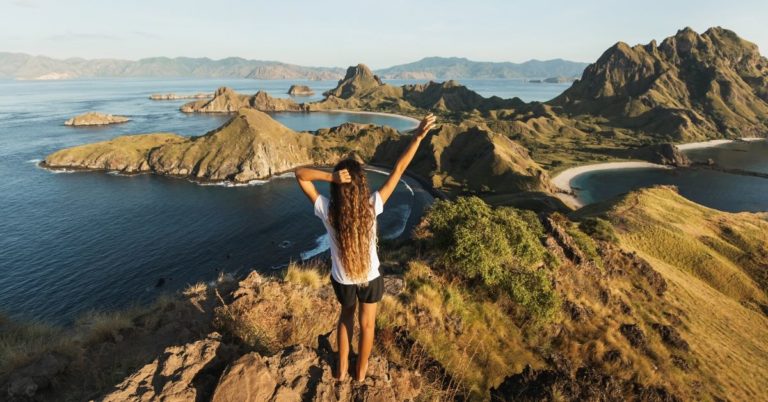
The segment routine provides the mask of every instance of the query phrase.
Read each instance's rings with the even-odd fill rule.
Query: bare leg
[[[337,327],[338,366],[338,380],[345,380],[349,370],[348,365],[349,361],[348,359],[353,331],[354,326],[355,304],[350,307],[346,307],[342,306]]]
[[[361,332],[359,341],[358,356],[355,379],[362,382],[365,379],[368,366],[368,360],[372,349],[374,337],[377,303],[359,303],[359,323]]]

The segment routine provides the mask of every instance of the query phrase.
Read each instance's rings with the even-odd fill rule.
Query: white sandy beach
[[[376,115],[394,117],[413,122],[415,124],[413,128],[417,127],[421,120],[412,117],[401,115],[393,113],[379,112],[357,111],[352,110],[336,109],[331,109],[322,112],[340,113],[359,114]]]
[[[570,182],[577,176],[589,172],[607,170],[639,168],[651,168],[670,169],[673,167],[648,162],[636,161],[629,161],[625,162],[615,162],[601,163],[578,166],[564,170],[551,179],[551,182],[561,191],[555,195],[567,204],[577,208],[584,206],[584,203],[577,198],[574,194]],[[674,145],[681,151],[713,147],[735,142],[737,140],[723,139],[677,144]],[[747,142],[758,141],[766,141],[766,138],[756,137],[743,137],[738,140]]]
[[[561,191],[555,195],[568,205],[578,208],[585,206],[583,202],[574,196],[572,188],[570,184],[571,180],[577,176],[589,172],[622,169],[645,168],[672,169],[671,167],[654,163],[638,161],[629,161],[625,162],[611,162],[594,164],[578,166],[564,170],[551,179],[551,182]]]
[[[718,140],[713,140],[698,142],[675,144],[677,148],[682,151],[694,149],[707,148],[735,142],[735,140],[725,139],[716,139]],[[767,138],[753,137],[743,137],[739,140],[748,142],[755,141],[763,141]]]

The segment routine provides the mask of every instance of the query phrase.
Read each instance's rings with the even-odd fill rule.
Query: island
[[[131,120],[127,117],[95,112],[88,112],[69,119],[65,121],[64,125],[71,126],[91,126],[106,125],[124,123]]]
[[[314,95],[314,91],[308,86],[304,85],[296,85],[294,84],[289,88],[288,93],[289,95],[294,96],[310,96]]]
[[[167,93],[169,94],[153,94],[149,96],[149,100],[170,100],[193,99],[205,99],[212,98],[214,95],[205,93],[189,94],[185,95],[183,94]]]
[[[562,76],[557,76],[555,77],[549,77],[544,79],[542,83],[567,83],[572,82],[576,79]]]
[[[236,93],[232,88],[222,87],[217,89],[211,99],[195,101],[182,105],[180,111],[187,113],[233,113],[242,108],[251,108],[265,112],[290,111],[307,111],[307,107],[302,104],[298,104],[290,99],[284,99],[274,98],[264,91],[259,91],[254,95],[250,96]]]

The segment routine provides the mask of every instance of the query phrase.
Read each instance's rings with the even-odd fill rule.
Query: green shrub
[[[542,245],[543,229],[535,214],[508,207],[492,208],[478,197],[461,197],[454,201],[437,201],[426,215],[430,235],[429,248],[438,262],[453,274],[465,279],[477,282],[490,291],[500,291],[505,293],[532,315],[539,317],[549,317],[557,307],[557,299],[546,272],[542,268],[546,262],[553,260]]]
[[[593,238],[580,230],[575,224],[568,222],[565,227],[567,232],[575,242],[578,247],[590,260],[594,261],[597,266],[601,268],[603,267],[603,263],[598,251],[597,246]]]
[[[580,230],[596,239],[611,242],[617,242],[618,238],[616,235],[614,228],[611,222],[602,218],[592,217],[588,217],[581,221],[579,225]]]

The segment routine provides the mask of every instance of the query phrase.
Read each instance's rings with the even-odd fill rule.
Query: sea
[[[656,185],[675,185],[681,195],[697,203],[720,210],[732,212],[768,212],[768,178],[751,175],[736,174],[703,168],[658,169],[649,168],[598,171],[585,173],[573,178],[570,183],[577,198],[585,204],[600,202],[636,189]],[[720,168],[733,169],[761,174],[768,174],[768,141],[757,141],[743,142],[737,141],[712,147],[691,149],[683,151],[693,162],[705,163],[711,158]]]
[[[335,87],[336,81],[270,81],[239,79],[137,79],[133,78],[54,81],[0,81],[0,283],[0,312],[15,318],[68,324],[87,311],[102,311],[149,303],[161,294],[177,291],[197,282],[213,282],[222,272],[240,277],[253,270],[266,272],[283,267],[290,261],[310,258],[329,249],[322,225],[290,174],[246,186],[202,185],[180,179],[148,175],[123,176],[101,172],[50,172],[37,165],[49,153],[66,147],[110,139],[121,135],[155,132],[171,132],[191,136],[201,135],[226,123],[227,115],[180,113],[179,107],[189,100],[149,101],[150,94],[212,92],[219,86],[229,86],[244,94],[264,90],[274,96],[285,97],[290,84],[309,85],[316,95],[297,99],[298,103],[320,99],[322,92]],[[399,185],[379,219],[380,237],[392,239],[407,234],[433,200],[431,195],[415,181],[406,177]],[[407,131],[414,126],[412,121],[391,116],[344,113],[278,113],[273,117],[294,130],[314,130],[349,122],[376,123]],[[464,80],[460,81],[485,96],[518,97],[527,101],[551,99],[567,88],[569,84],[543,84],[514,80]],[[63,126],[66,119],[88,111],[127,115],[130,123],[93,128]],[[386,179],[386,172],[371,171],[368,178],[374,188]],[[391,80],[394,85],[419,82]],[[320,185],[321,192],[328,193],[327,185]]]

